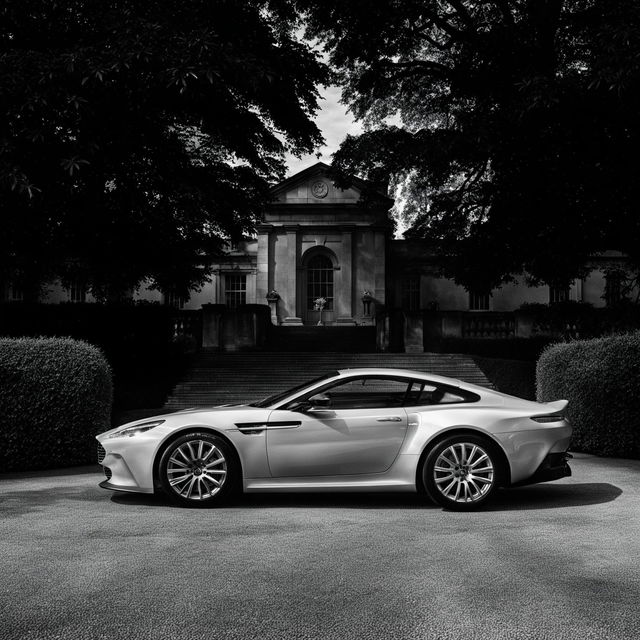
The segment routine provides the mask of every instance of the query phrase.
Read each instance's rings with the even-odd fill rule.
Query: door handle
[[[378,422],[401,422],[403,418],[395,416],[393,417],[386,417],[377,419]]]

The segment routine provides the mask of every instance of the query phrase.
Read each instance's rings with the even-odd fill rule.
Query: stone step
[[[445,376],[484,386],[492,386],[470,357],[460,354],[411,354],[311,352],[246,352],[229,354],[203,350],[194,359],[183,379],[174,389],[165,407],[172,410],[183,408],[252,401],[284,390],[328,371],[347,368],[376,367],[411,369]]]
[[[322,353],[330,346],[333,352],[355,353],[376,352],[376,328],[371,326],[269,326],[266,343],[264,347],[265,351],[280,353],[307,351]]]

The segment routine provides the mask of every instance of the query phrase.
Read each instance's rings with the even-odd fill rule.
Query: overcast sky
[[[320,161],[331,164],[333,154],[347,134],[359,134],[364,130],[360,123],[355,122],[352,114],[347,112],[346,106],[339,103],[341,88],[334,86],[321,90],[320,110],[315,121],[325,139],[325,145],[318,150],[322,154],[319,158],[312,154],[307,155],[297,158],[290,154],[286,155],[288,170],[288,177]],[[396,203],[390,213],[397,220],[396,237],[401,237],[407,226],[402,217],[403,201],[396,192]],[[392,118],[388,121],[392,124],[398,124],[398,118]]]
[[[299,159],[287,153],[288,176],[296,173],[320,161],[330,164],[332,160],[331,156],[337,149],[342,141],[348,133],[357,134],[363,132],[360,124],[354,122],[352,114],[347,113],[347,107],[339,103],[341,91],[339,87],[332,86],[320,91],[323,98],[320,102],[320,110],[315,120],[325,139],[326,144],[319,150],[322,155],[319,159],[314,154],[306,155]]]

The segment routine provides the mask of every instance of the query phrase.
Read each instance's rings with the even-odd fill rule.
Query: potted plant
[[[322,318],[322,313],[325,307],[327,302],[326,298],[322,297],[318,297],[318,298],[314,300],[314,310],[319,311],[320,314],[319,317],[318,325],[323,325]]]

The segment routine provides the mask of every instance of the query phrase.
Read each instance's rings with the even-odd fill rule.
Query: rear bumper
[[[548,454],[533,475],[526,479],[511,486],[519,486],[556,480],[573,475],[567,461],[573,457],[567,452],[558,452]]]

